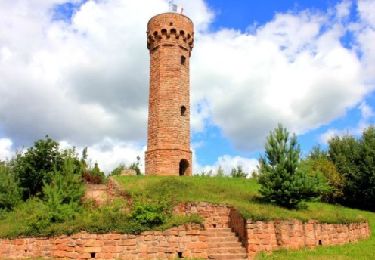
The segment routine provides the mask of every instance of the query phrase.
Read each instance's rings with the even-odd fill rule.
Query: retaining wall
[[[81,233],[70,236],[63,236],[52,238],[23,238],[11,240],[4,239],[0,240],[0,259],[8,258],[47,257],[62,259],[160,259],[191,258],[208,258],[208,242],[207,228],[221,228],[230,227],[238,236],[251,259],[260,251],[270,251],[283,248],[294,249],[305,247],[314,247],[322,245],[336,245],[349,243],[370,237],[370,229],[368,223],[338,224],[325,224],[314,221],[303,223],[297,220],[283,221],[259,221],[245,220],[234,208],[206,203],[188,203],[177,206],[174,210],[176,214],[189,214],[196,213],[202,216],[205,220],[203,225],[195,224],[187,224],[164,231],[143,232],[139,235],[115,234],[93,234]]]

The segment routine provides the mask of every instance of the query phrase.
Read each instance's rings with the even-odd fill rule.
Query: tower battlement
[[[150,51],[150,86],[148,120],[148,129],[147,150],[145,156],[145,170],[147,175],[192,175],[192,153],[190,147],[190,59],[191,53],[194,43],[194,26],[191,20],[184,15],[176,13],[164,13],[152,17],[148,23],[147,28],[147,47]]]
[[[187,49],[190,53],[194,45],[194,30],[192,21],[187,17],[183,15],[174,13],[166,13],[155,16],[149,20],[147,27],[147,49],[152,50],[160,46],[160,44],[176,44],[183,48]]]

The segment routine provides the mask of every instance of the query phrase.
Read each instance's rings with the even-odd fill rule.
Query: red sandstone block
[[[91,253],[92,252],[100,252],[102,251],[102,247],[84,247],[83,250],[83,252]]]
[[[135,246],[136,244],[136,239],[127,239],[125,240],[119,240],[118,245],[121,246]]]
[[[117,241],[115,240],[104,240],[104,246],[116,246],[117,245]]]
[[[100,247],[104,245],[104,241],[101,239],[89,239],[87,240],[86,240],[83,242],[84,246],[89,247]]]

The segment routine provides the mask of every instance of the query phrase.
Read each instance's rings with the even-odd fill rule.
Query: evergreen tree
[[[298,169],[300,161],[300,150],[295,133],[291,137],[286,129],[280,123],[277,128],[272,131],[268,137],[265,147],[265,156],[260,158],[259,165],[259,182],[261,186],[260,192],[263,196],[265,200],[289,208],[297,208],[302,201],[310,199],[319,195],[319,190],[320,186],[317,178],[308,175]]]

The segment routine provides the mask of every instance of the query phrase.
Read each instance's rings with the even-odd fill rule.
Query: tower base
[[[159,149],[157,150],[146,151],[145,156],[145,171],[146,175],[171,176],[192,176],[192,152],[188,150],[170,149]]]

